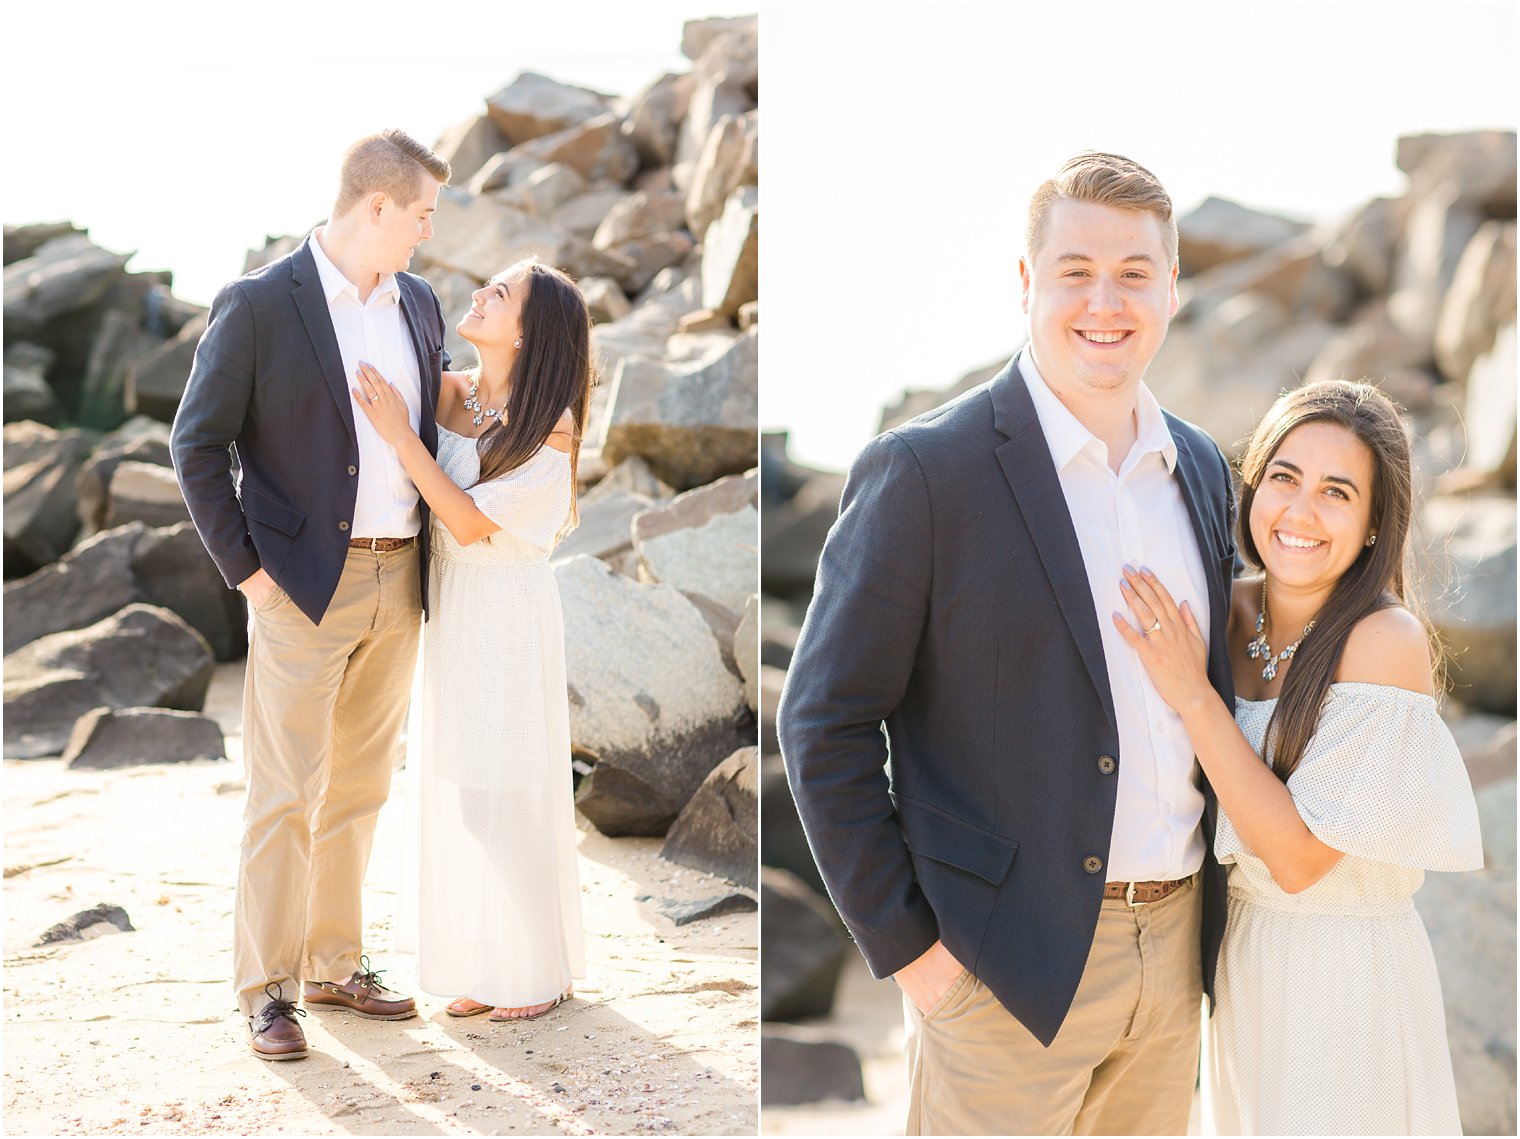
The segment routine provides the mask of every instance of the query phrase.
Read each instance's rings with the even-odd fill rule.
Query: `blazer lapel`
[[[1210,610],[1210,655],[1208,672],[1217,689],[1221,688],[1222,679],[1229,676],[1226,630],[1229,610],[1228,585],[1221,579],[1218,568],[1228,544],[1226,535],[1220,533],[1217,520],[1204,510],[1207,495],[1205,475],[1188,436],[1177,429],[1168,413],[1164,413],[1178,452],[1176,475],[1204,564]]]
[[[292,256],[293,298],[330,391],[337,404],[351,441],[357,448],[357,439],[352,400],[327,302],[316,265],[308,246],[314,235]]]
[[[430,452],[436,453],[436,413],[440,375],[432,368],[432,341],[425,333],[421,299],[415,294],[410,278],[405,274],[398,274],[401,307],[416,356],[423,404],[421,418],[420,435]]]
[[[1078,540],[1051,455],[1018,364],[1017,355],[991,383],[995,427],[1008,438],[995,449],[998,459],[1073,638],[1111,725],[1117,726],[1100,631]]]

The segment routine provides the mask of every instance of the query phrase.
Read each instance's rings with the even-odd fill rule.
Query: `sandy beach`
[[[572,1001],[544,1019],[512,1026],[448,1017],[442,999],[417,990],[413,958],[393,952],[405,806],[403,773],[381,818],[365,890],[368,951],[387,984],[418,997],[417,1019],[382,1023],[316,1007],[302,1020],[313,1054],[302,1062],[268,1063],[253,1056],[230,987],[232,906],[244,785],[240,754],[241,663],[219,666],[207,708],[227,732],[228,761],[93,771],[66,771],[59,760],[5,761],[4,1125],[9,1134],[754,1134],[757,1126],[758,1015],[756,914],[732,913],[677,926],[660,906],[728,895],[729,883],[660,859],[658,839],[609,839],[580,819],[578,841],[589,972]],[[36,947],[48,927],[101,902],[123,907],[136,930]]]

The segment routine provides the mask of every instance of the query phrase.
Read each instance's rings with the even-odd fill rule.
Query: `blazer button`
[[[339,521],[338,526],[339,530],[344,532],[348,531],[350,527],[348,521]]]
[[[1101,773],[1106,774],[1112,774],[1116,771],[1117,765],[1116,761],[1112,756],[1104,755],[1098,759],[1098,767]]]
[[[1102,859],[1093,855],[1089,855],[1083,861],[1083,869],[1090,874],[1095,874],[1103,869],[1103,863]]]
[[[357,467],[353,465],[349,465],[347,468],[348,475],[353,476],[357,474]]]

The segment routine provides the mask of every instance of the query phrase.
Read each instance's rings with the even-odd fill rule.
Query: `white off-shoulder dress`
[[[1332,684],[1315,733],[1286,787],[1312,834],[1345,855],[1319,882],[1297,894],[1285,893],[1242,840],[1222,808],[1214,848],[1221,863],[1228,864],[1229,907],[1205,1065],[1214,1133],[1252,1135],[1376,1135],[1461,1133],[1439,979],[1428,939],[1412,900],[1427,870],[1462,871],[1483,866],[1476,804],[1462,758],[1431,697],[1394,687],[1359,683]],[[1259,755],[1275,701],[1236,701],[1236,721]]]
[[[477,442],[439,427],[438,464],[502,530],[463,547],[435,517],[432,523],[428,621],[425,625],[415,934],[419,985],[434,995],[465,996],[496,1006],[521,1007],[553,1000],[584,972],[562,613],[556,580],[547,560],[571,506],[571,457],[547,445],[516,470],[478,486]]]

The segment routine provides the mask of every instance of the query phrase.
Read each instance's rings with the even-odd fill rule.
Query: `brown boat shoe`
[[[388,989],[378,981],[381,970],[373,970],[367,956],[361,956],[361,970],[355,972],[347,982],[341,984],[328,981],[309,981],[304,984],[304,1001],[306,1005],[339,1008],[369,1019],[386,1020],[408,1019],[417,1015],[415,999]]]
[[[266,995],[270,996],[270,1003],[248,1018],[251,1035],[251,1046],[254,1054],[267,1061],[285,1061],[305,1058],[308,1054],[307,1043],[303,1031],[294,1017],[307,1015],[292,1002],[283,999],[283,989],[278,982],[271,982],[265,986]],[[274,993],[268,992],[271,987],[275,989]]]

